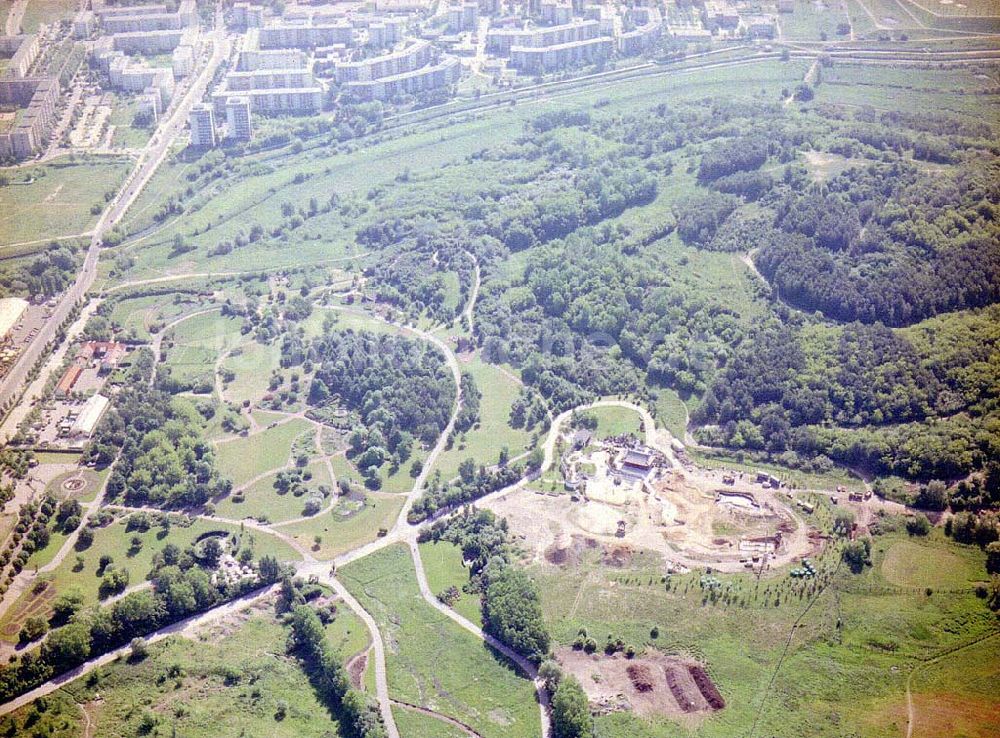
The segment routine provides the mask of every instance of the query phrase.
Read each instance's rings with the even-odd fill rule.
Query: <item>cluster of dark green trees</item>
[[[448,541],[461,547],[464,560],[469,563],[470,577],[469,590],[481,594],[484,629],[499,640],[530,660],[539,663],[549,651],[550,639],[542,615],[540,598],[536,585],[527,575],[513,564],[507,540],[507,525],[505,520],[499,519],[490,511],[467,508],[447,521],[439,521],[421,532],[420,541]]]
[[[949,318],[901,332],[883,326],[854,323],[831,329],[810,326],[794,316],[767,324],[754,332],[719,373],[691,419],[696,423],[716,426],[701,433],[709,443],[779,454],[794,452],[785,460],[808,459],[822,455],[843,463],[918,478],[957,478],[981,467],[1000,452],[1000,442],[994,420],[1000,401],[1000,384],[991,358],[1000,347],[999,310],[995,305],[980,312]]]
[[[80,259],[74,247],[53,242],[42,251],[34,255],[11,259],[0,262],[0,297],[15,296],[26,298],[47,297],[61,293],[72,283],[79,265]]]
[[[447,424],[457,389],[439,353],[428,348],[425,343],[393,335],[348,330],[326,332],[312,347],[316,369],[309,390],[308,400],[312,406],[322,406],[335,399],[360,416],[361,424],[350,436],[354,463],[365,476],[373,479],[379,467],[388,460],[396,467],[408,460],[415,442],[433,444]]]
[[[107,466],[120,454],[108,480],[108,494],[113,499],[123,499],[130,505],[147,505],[166,508],[199,506],[214,496],[228,493],[232,484],[218,475],[210,445],[202,437],[203,420],[191,404],[171,396],[148,382],[154,369],[152,353],[143,350],[135,353],[125,381],[112,407],[101,422],[89,447],[88,456],[100,466]]]
[[[941,312],[981,306],[1000,300],[1000,227],[997,223],[997,209],[1000,205],[1000,164],[993,158],[976,158],[951,173],[930,175],[903,161],[853,168],[830,180],[824,187],[785,194],[776,205],[776,230],[760,253],[757,264],[787,301],[839,320],[906,325]]]
[[[342,732],[353,738],[383,738],[386,734],[378,708],[361,692],[351,687],[349,677],[338,656],[329,646],[321,620],[314,609],[305,603],[293,606],[289,618],[291,633],[289,639],[289,648],[302,662],[313,686],[322,701],[338,719]]]
[[[53,616],[52,624],[61,626],[51,631],[40,647],[26,652],[17,659],[0,667],[0,701],[6,701],[26,692],[49,679],[79,665],[92,656],[104,653],[190,615],[274,581],[279,576],[279,566],[273,558],[265,557],[260,561],[258,577],[229,585],[211,583],[209,575],[189,558],[183,560],[180,550],[170,564],[161,558],[162,566],[153,573],[154,590],[129,593],[109,607],[99,607],[83,610],[79,598],[63,597]]]

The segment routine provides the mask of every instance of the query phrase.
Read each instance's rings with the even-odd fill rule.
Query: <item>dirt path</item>
[[[390,703],[402,709],[422,714],[437,719],[450,725],[456,728],[472,738],[482,738],[482,736],[471,727],[466,724],[448,716],[423,707],[393,699]]]
[[[473,314],[481,284],[481,272],[479,263],[475,256],[469,251],[464,251],[474,263],[474,281],[466,307],[463,313],[470,335],[474,335],[474,319]]]

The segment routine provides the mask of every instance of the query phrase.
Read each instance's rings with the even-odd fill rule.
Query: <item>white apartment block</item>
[[[427,90],[437,89],[456,83],[460,76],[462,66],[456,57],[446,56],[437,64],[425,66],[415,70],[377,79],[348,82],[346,86],[349,92],[356,97],[365,100],[376,99],[380,100],[391,99],[399,95],[416,93]]]
[[[230,97],[225,103],[228,137],[237,140],[250,141],[253,135],[250,101],[247,97]]]
[[[335,73],[338,83],[345,83],[355,81],[367,81],[414,71],[428,64],[431,60],[431,44],[424,40],[417,40],[406,48],[393,53],[359,61],[339,62],[335,65]]]
[[[600,22],[595,20],[582,20],[562,25],[527,29],[492,29],[487,32],[486,45],[487,50],[497,55],[503,56],[508,55],[512,47],[537,48],[593,39],[599,36]]]
[[[217,142],[215,128],[215,115],[213,106],[200,103],[193,106],[189,118],[189,123],[191,134],[191,145],[200,148],[207,148],[214,147]]]
[[[532,73],[552,72],[587,63],[594,63],[608,58],[613,51],[614,43],[612,39],[605,37],[596,38],[542,47],[513,47],[510,51],[510,65],[521,71]]]

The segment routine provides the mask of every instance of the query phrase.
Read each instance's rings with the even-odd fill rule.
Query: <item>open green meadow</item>
[[[288,632],[275,618],[269,602],[223,624],[206,626],[194,640],[174,636],[149,647],[149,657],[135,663],[122,659],[64,687],[48,699],[46,711],[32,716],[33,706],[17,712],[13,717],[21,727],[30,719],[38,726],[66,726],[47,735],[65,736],[92,735],[172,735],[208,738],[219,735],[268,736],[275,738],[336,738],[342,735],[333,716],[319,700],[299,663],[284,651]],[[364,624],[344,607],[326,629],[328,640],[336,648],[343,645],[355,646],[360,642],[346,643],[341,633],[364,631]]]
[[[393,718],[401,734],[411,738],[465,738],[469,733],[436,717],[421,713],[414,709],[393,705]]]
[[[216,513],[221,517],[241,519],[250,517],[275,523],[299,518],[305,515],[304,504],[309,497],[321,484],[332,489],[332,484],[324,462],[315,462],[308,465],[304,470],[312,476],[305,485],[305,491],[299,494],[288,491],[282,492],[275,487],[276,473],[259,478],[239,493],[227,496],[216,505]],[[324,499],[324,506],[329,505],[329,500]]]
[[[130,162],[118,159],[82,160],[73,162],[66,156],[46,164],[16,169],[0,169],[0,176],[9,181],[0,190],[3,207],[0,211],[0,241],[5,245],[35,241],[47,241],[58,237],[73,236],[87,231],[93,227],[106,204],[105,197],[112,195],[117,190],[130,166]],[[91,209],[97,208],[96,215]]]
[[[597,426],[594,432],[598,438],[627,434],[631,434],[642,437],[643,433],[642,420],[638,413],[629,408],[610,406],[588,409],[586,414],[595,416],[597,420]]]
[[[859,576],[839,569],[836,552],[813,558],[820,574],[811,585],[796,583],[783,571],[772,572],[758,583],[751,575],[720,575],[723,595],[715,600],[699,584],[700,571],[671,577],[667,589],[655,558],[637,557],[624,569],[605,567],[594,559],[566,569],[547,566],[532,569],[541,591],[546,616],[557,642],[569,645],[582,627],[600,643],[607,633],[643,649],[687,655],[702,659],[728,704],[699,723],[680,726],[666,719],[651,721],[623,712],[597,718],[600,736],[667,736],[671,735],[728,736],[741,733],[757,719],[760,735],[832,735],[901,736],[905,733],[905,683],[907,673],[931,657],[998,631],[996,621],[973,591],[973,582],[985,578],[982,553],[935,536],[929,542],[893,534],[875,539],[872,567]],[[937,572],[959,562],[963,573],[947,581],[948,591],[926,593],[942,579]],[[979,705],[978,721],[999,706],[995,690],[990,701]],[[900,552],[910,563],[900,586]],[[1000,672],[994,662],[983,678],[995,680]]]
[[[420,596],[407,547],[394,545],[344,567],[340,572],[345,584],[377,621],[388,644],[387,667],[390,693],[393,698],[451,716],[471,726],[485,738],[505,736],[536,736],[539,729],[538,711],[531,683],[516,673],[511,665],[492,652],[480,641],[424,602]]]
[[[294,418],[245,437],[232,438],[216,443],[216,453],[219,466],[224,475],[233,481],[234,486],[239,487],[246,484],[259,477],[286,467],[291,463],[292,447],[297,439],[312,431],[311,423],[298,418]]]
[[[477,356],[462,366],[462,370],[472,375],[482,396],[480,402],[479,423],[466,432],[457,435],[454,444],[439,456],[435,468],[441,472],[442,478],[451,479],[457,476],[459,465],[467,458],[474,458],[478,464],[492,465],[497,463],[500,450],[507,448],[512,459],[525,452],[530,443],[531,434],[521,428],[512,428],[509,421],[512,407],[520,392],[520,385],[507,369],[486,363]]]

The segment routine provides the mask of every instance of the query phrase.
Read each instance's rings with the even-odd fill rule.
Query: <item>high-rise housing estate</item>
[[[215,122],[214,110],[211,105],[200,103],[192,107],[189,119],[191,134],[191,146],[205,148],[215,147],[216,143]]]
[[[243,96],[235,96],[227,98],[225,106],[228,131],[228,136],[233,139],[247,141],[251,140],[253,135],[251,118],[250,99]]]

